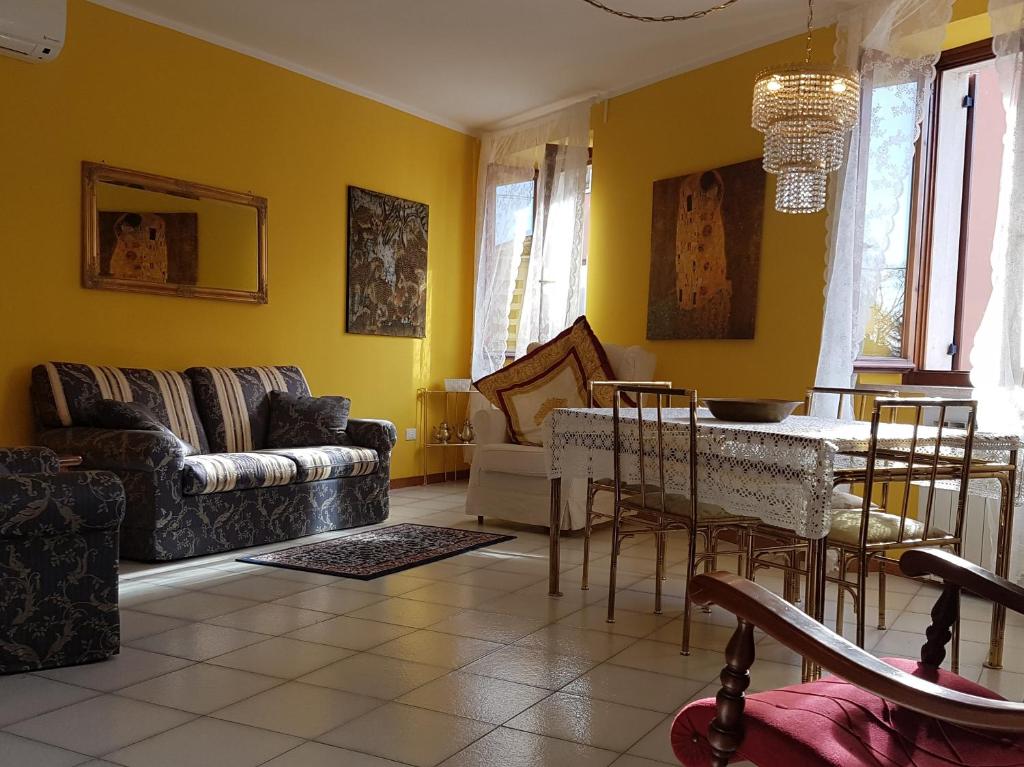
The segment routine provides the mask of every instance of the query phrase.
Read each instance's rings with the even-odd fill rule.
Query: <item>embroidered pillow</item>
[[[476,388],[505,415],[509,434],[513,441],[519,444],[540,446],[543,439],[543,423],[553,409],[587,406],[588,382],[592,380],[614,380],[614,375],[604,350],[584,317],[579,317],[572,326],[554,338],[498,371],[475,382]],[[595,392],[596,404],[610,406],[611,391],[609,387],[599,387]]]
[[[269,448],[288,448],[322,446],[350,446],[352,443],[346,432],[350,407],[350,399],[340,396],[311,397],[280,391],[270,391],[270,419],[268,435]]]
[[[189,443],[182,440],[163,424],[153,411],[141,404],[110,399],[101,399],[91,406],[89,419],[90,425],[99,428],[129,430],[137,430],[159,432],[174,439],[186,457],[199,453],[197,449]]]

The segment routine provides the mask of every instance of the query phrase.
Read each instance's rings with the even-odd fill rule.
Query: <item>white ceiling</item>
[[[807,8],[802,0],[739,0],[735,5],[700,20],[649,25],[614,17],[577,0],[91,0],[96,3],[205,39],[367,96],[450,127],[474,133],[589,97],[613,95],[802,32]],[[654,15],[687,13],[711,5],[716,0],[606,0],[606,4],[634,12]],[[818,0],[816,12],[822,24],[832,20],[838,6],[851,0]]]

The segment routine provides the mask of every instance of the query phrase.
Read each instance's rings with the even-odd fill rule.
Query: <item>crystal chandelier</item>
[[[856,122],[859,110],[860,85],[857,73],[845,67],[811,63],[813,10],[813,0],[808,0],[807,44],[805,62],[767,68],[757,75],[753,93],[752,126],[764,134],[764,170],[778,176],[775,210],[788,213],[812,213],[824,209],[826,198],[827,175],[841,167],[845,153],[846,135]]]

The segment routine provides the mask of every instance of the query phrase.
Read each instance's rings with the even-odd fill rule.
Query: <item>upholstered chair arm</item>
[[[84,471],[51,475],[31,474],[0,476],[0,540],[21,537],[50,537],[64,533],[94,529],[117,529],[125,513],[125,494],[121,481],[113,473],[102,471]]]
[[[489,407],[475,411],[472,416],[472,423],[475,434],[475,443],[480,444],[502,444],[511,442],[508,436],[505,416],[499,409]]]
[[[899,565],[902,572],[911,577],[931,575],[941,578],[947,586],[953,585],[1020,613],[1024,613],[1024,589],[1012,582],[944,550],[934,549],[910,549],[901,556]]]
[[[14,447],[12,448],[0,448],[0,476],[8,474],[56,474],[60,468],[57,453],[45,447]]]
[[[81,427],[69,427],[44,431],[38,436],[41,442],[58,453],[68,453],[82,456],[83,468],[104,469],[119,471],[157,472],[182,468],[184,456],[181,443],[172,436],[153,431],[104,429]]]
[[[346,429],[346,432],[355,445],[372,449],[382,456],[389,454],[397,442],[397,429],[394,424],[386,420],[370,419],[349,419]]]
[[[751,627],[757,627],[783,644],[843,679],[885,700],[927,716],[969,727],[989,730],[1024,731],[1024,704],[974,696],[948,689],[893,667],[831,631],[783,599],[757,584],[733,574],[717,572],[695,577],[691,583],[690,593],[694,603],[702,605],[716,604],[736,615],[740,623],[727,651],[727,666],[721,678],[733,681],[739,692],[725,696],[736,700],[725,705],[729,716],[737,705],[742,711],[742,686],[737,684],[750,668],[756,654]],[[719,705],[719,718],[723,717],[723,706]],[[731,736],[720,728],[720,735]]]

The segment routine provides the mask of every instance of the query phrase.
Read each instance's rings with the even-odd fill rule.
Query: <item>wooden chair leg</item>
[[[655,607],[654,612],[657,616],[662,614],[662,599],[665,564],[665,542],[666,534],[662,532],[655,533],[656,549],[655,597]]]
[[[936,667],[941,665],[946,655],[946,646],[952,639],[956,640],[953,646],[952,670],[956,673],[958,665],[958,636],[960,589],[957,585],[947,584],[931,611],[932,624],[926,629],[927,642],[921,647],[921,659],[924,664]]]
[[[581,590],[589,590],[589,575],[590,553],[592,526],[592,517],[594,497],[594,492],[591,483],[588,481],[587,500],[585,514],[583,557],[581,585]]]
[[[861,552],[858,561],[856,600],[857,611],[856,618],[856,643],[858,647],[864,648],[866,636],[866,614],[867,580],[869,560],[865,553]]]
[[[612,522],[613,528],[609,580],[609,588],[607,622],[614,623],[617,565],[619,550],[622,539],[620,527],[621,523],[621,509],[615,508]]]
[[[886,582],[885,561],[881,559],[878,574],[879,599],[878,604],[878,619],[877,628],[880,630],[886,630]]]
[[[690,645],[691,623],[692,604],[689,597],[690,584],[696,573],[696,548],[697,536],[695,530],[690,530],[688,540],[688,554],[686,580],[684,585],[682,625],[682,633],[681,654],[685,656],[690,655]]]
[[[749,670],[755,659],[754,626],[741,620],[726,649],[726,665],[720,676],[722,687],[717,696],[716,717],[709,726],[708,741],[713,754],[712,767],[727,767],[743,740],[743,727],[742,723],[745,700],[744,694],[750,683]]]
[[[837,588],[837,601],[836,605],[837,611],[835,625],[837,634],[843,635],[845,620],[845,602],[846,590],[845,585],[847,573],[847,568],[848,558],[841,552],[839,552],[838,573],[838,579],[840,583]]]

